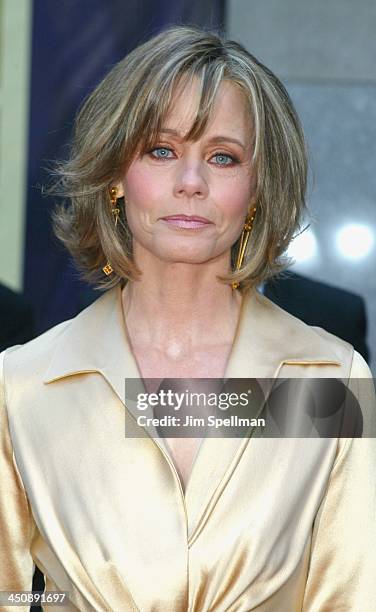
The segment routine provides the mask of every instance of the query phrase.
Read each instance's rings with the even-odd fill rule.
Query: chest
[[[158,350],[133,347],[133,352],[143,379],[149,379],[146,385],[148,393],[157,391],[160,383],[164,378],[190,378],[223,378],[232,345],[219,345],[194,352],[190,354],[183,354],[167,355]],[[186,490],[193,464],[201,446],[202,438],[164,438],[172,460],[177,471],[184,491]]]
[[[169,355],[157,349],[142,347],[133,347],[133,353],[137,362],[138,368],[143,378],[220,378],[224,376],[231,349],[231,344],[224,344],[204,348],[194,351],[190,351],[184,352],[177,349],[175,353],[172,349]]]

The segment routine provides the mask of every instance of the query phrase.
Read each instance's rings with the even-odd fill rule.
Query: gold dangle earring
[[[111,187],[109,191],[111,210],[111,212],[115,219],[115,229],[117,225],[120,213],[120,209],[117,202],[117,191],[115,187]],[[109,261],[105,265],[102,269],[106,276],[109,276],[114,271]]]
[[[235,271],[240,271],[243,261],[250,233],[252,229],[254,218],[256,211],[256,207],[254,207],[248,214],[246,218],[244,227],[241,236],[237,258],[236,262]],[[239,286],[239,282],[232,282],[232,289],[237,289]]]

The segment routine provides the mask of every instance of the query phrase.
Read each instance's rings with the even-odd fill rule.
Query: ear
[[[124,197],[124,189],[123,185],[121,181],[116,181],[118,182],[111,183],[110,188],[114,187],[116,190],[116,197],[119,198]]]

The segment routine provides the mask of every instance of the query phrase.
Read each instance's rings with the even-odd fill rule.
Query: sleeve
[[[376,607],[376,437],[339,439],[336,457],[325,493],[316,516],[313,527],[309,568],[302,611],[307,612],[374,612]],[[358,390],[358,400],[374,432],[376,419],[374,394],[370,402],[369,383],[373,386],[372,375],[365,360],[355,351],[350,376],[353,388]],[[367,379],[367,392],[363,393],[362,378]]]
[[[0,591],[10,591],[31,590],[34,565],[30,550],[34,527],[34,523],[24,488],[15,461],[9,431],[3,375],[3,362],[5,353],[1,353],[0,358]],[[9,610],[13,612],[18,609],[24,609],[15,605],[9,606]],[[1,601],[0,610],[8,610],[8,606]]]

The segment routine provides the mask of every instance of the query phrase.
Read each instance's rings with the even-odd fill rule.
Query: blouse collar
[[[301,365],[330,364],[336,366],[342,366],[340,351],[336,350],[336,343],[332,340],[280,308],[256,290],[251,288],[243,297],[238,324],[233,345],[225,372],[225,378],[251,378],[256,377],[277,378],[283,365]],[[49,365],[44,375],[43,382],[48,383],[81,373],[98,372],[104,376],[122,401],[124,401],[124,378],[141,378],[139,370],[130,345],[122,307],[121,287],[119,285],[107,292],[73,319],[67,322],[63,331],[59,338]]]

